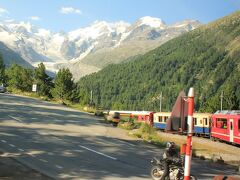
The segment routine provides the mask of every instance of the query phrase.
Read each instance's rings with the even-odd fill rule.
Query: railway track
[[[193,136],[193,152],[195,156],[201,157],[207,159],[212,159],[210,160],[217,161],[222,160],[226,163],[228,164],[240,166],[240,147],[238,146],[231,145],[224,142],[215,142],[207,138]],[[186,136],[182,135],[167,133],[160,131],[158,131],[158,135],[165,141],[173,141],[179,145],[180,145],[186,142]]]

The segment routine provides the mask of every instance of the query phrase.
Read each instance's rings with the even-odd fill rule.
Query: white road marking
[[[5,140],[1,140],[1,142],[6,143],[6,141]]]
[[[89,170],[83,169],[79,169],[79,171],[84,172],[95,173],[100,172],[101,173],[105,173],[105,171],[97,170]]]
[[[35,155],[31,154],[28,153],[29,156],[35,157]]]
[[[63,167],[59,165],[54,165],[59,169],[63,169]]]
[[[47,163],[48,161],[44,159],[38,159],[41,161]]]
[[[8,115],[9,117],[20,122],[22,122],[22,120],[16,117]]]
[[[9,146],[13,147],[17,147],[15,145],[11,144],[9,144]]]
[[[56,138],[56,139],[62,141],[62,139],[57,137]]]
[[[87,150],[95,153],[103,156],[109,158],[113,160],[117,160],[117,158],[110,156],[100,152],[94,150],[84,146],[80,145],[78,146],[80,147]]]
[[[17,150],[24,152],[24,150],[20,148]]]
[[[116,140],[122,143],[126,144],[130,146],[135,147],[136,145],[130,143],[122,140],[118,140],[118,139]]]

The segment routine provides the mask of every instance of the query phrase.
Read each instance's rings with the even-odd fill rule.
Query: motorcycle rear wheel
[[[169,178],[164,178],[163,176],[165,169],[163,167],[159,166],[152,166],[150,173],[150,174],[152,178],[152,179],[157,180],[165,180]]]

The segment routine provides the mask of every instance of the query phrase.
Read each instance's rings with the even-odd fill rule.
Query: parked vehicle
[[[111,123],[115,126],[117,126],[118,122],[119,124],[120,118],[120,113],[115,111],[104,111],[103,113],[106,120]]]
[[[184,178],[184,156],[178,156],[178,153],[176,152],[175,145],[173,142],[167,142],[167,146],[165,151],[161,157],[154,157],[151,161],[152,169],[151,167],[150,174],[153,180],[183,180]],[[196,180],[198,178],[194,177],[196,176],[190,175],[190,179],[192,180]]]
[[[0,85],[0,93],[5,93],[6,92],[6,88],[2,85]]]

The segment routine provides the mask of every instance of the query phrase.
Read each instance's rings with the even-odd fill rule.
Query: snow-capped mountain
[[[194,29],[200,25],[199,21],[192,20],[188,20],[171,25],[167,25],[160,19],[147,16],[141,18],[132,24],[127,23],[122,21],[114,23],[110,23],[103,21],[96,21],[89,26],[84,28],[80,28],[69,32],[60,32],[56,33],[42,28],[38,28],[26,22],[5,22],[0,24],[0,40],[11,49],[18,53],[28,62],[35,66],[40,62],[44,62],[48,69],[54,71],[61,67],[69,67],[73,72],[76,79],[82,76],[96,71],[111,63],[118,63],[132,56],[143,53],[154,48],[167,41],[183,33]]]

